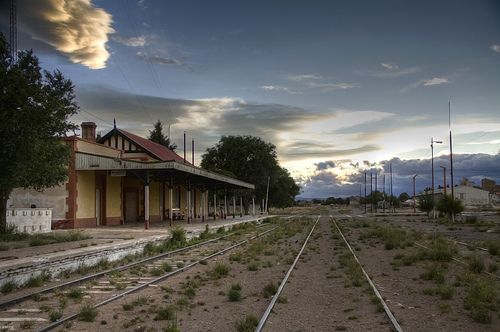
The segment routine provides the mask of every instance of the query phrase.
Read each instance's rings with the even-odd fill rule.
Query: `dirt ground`
[[[315,212],[324,212],[305,250],[265,326],[264,331],[389,331],[393,328],[363,276],[351,263],[352,258],[334,227],[329,215],[336,220],[353,248],[363,267],[370,276],[404,331],[500,331],[500,281],[480,272],[500,266],[500,256],[468,249],[446,241],[446,246],[453,249],[453,255],[467,263],[462,265],[450,259],[433,260],[423,254],[417,243],[431,247],[439,234],[481,245],[487,240],[500,240],[497,218],[492,216],[475,225],[456,225],[429,223],[423,216],[361,216],[347,209],[329,209],[322,206],[320,210],[301,208],[301,221],[294,221],[278,232],[217,258],[205,265],[201,264],[160,284],[100,308],[94,322],[74,321],[62,328],[69,331],[252,331],[267,307],[273,294],[292,263],[316,218],[311,215]],[[474,285],[484,286],[482,296],[491,302],[467,306]],[[482,262],[483,268],[478,272],[471,268],[474,256]],[[479,318],[486,321],[479,323],[472,313],[480,306]],[[380,229],[390,232],[389,240],[385,238]],[[388,247],[387,241],[397,243]]]

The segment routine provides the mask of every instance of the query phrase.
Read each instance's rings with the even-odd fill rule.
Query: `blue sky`
[[[172,137],[180,147],[183,130],[197,141],[197,158],[222,135],[236,134],[260,136],[276,145],[281,162],[303,186],[303,197],[310,197],[355,194],[357,173],[371,167],[383,172],[384,161],[398,157],[414,166],[410,161],[430,157],[430,137],[443,140],[443,145],[436,145],[435,154],[441,156],[448,152],[448,101],[451,100],[455,152],[465,154],[487,154],[493,159],[500,151],[500,3],[496,1],[160,1],[147,0],[98,1],[18,0],[18,48],[32,48],[39,57],[45,70],[59,69],[74,81],[81,110],[75,121],[95,121],[103,133],[109,130],[114,117],[120,127],[145,136],[157,118],[170,125]],[[1,31],[8,32],[8,1],[2,0]],[[500,180],[499,170],[491,170],[475,177],[487,176]],[[318,168],[319,163],[329,161],[336,167]]]

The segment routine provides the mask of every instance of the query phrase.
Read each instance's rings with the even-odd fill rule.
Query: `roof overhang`
[[[104,170],[108,171],[119,170],[124,170],[133,174],[143,174],[147,173],[154,178],[173,181],[184,184],[188,182],[194,185],[214,185],[232,189],[255,189],[254,185],[233,178],[208,171],[191,165],[173,161],[168,161],[146,162],[121,159],[81,152],[75,152],[75,170]]]

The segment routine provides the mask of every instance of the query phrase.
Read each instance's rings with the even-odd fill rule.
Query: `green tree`
[[[60,71],[51,72],[42,71],[37,57],[33,55],[33,51],[23,51],[18,53],[18,61],[14,62],[10,57],[8,45],[5,40],[4,36],[0,33],[0,139],[2,143],[0,147],[0,231],[4,232],[6,228],[6,215],[7,201],[13,189],[19,187],[40,190],[57,185],[65,181],[67,177],[70,152],[69,148],[61,138],[65,136],[67,132],[76,130],[77,126],[69,121],[69,117],[78,112],[78,107],[74,99],[74,87],[71,81],[64,78]]]
[[[269,206],[283,207],[293,204],[293,199],[299,192],[299,188],[290,176],[288,171],[278,165],[276,149],[273,144],[265,142],[261,138],[252,136],[222,136],[219,142],[213,147],[207,149],[205,154],[202,156],[201,167],[221,174],[232,175],[237,178],[255,185],[254,195],[257,203],[266,197],[267,181],[270,176],[269,202]],[[251,193],[247,191],[243,192],[245,210],[248,211],[249,200],[251,199]]]
[[[400,197],[398,197],[401,202],[403,202],[409,199],[410,198],[409,194],[408,194],[405,192],[402,193],[398,196]]]
[[[420,196],[418,200],[418,206],[420,211],[426,212],[428,218],[431,211],[433,211],[434,206],[434,202],[432,194],[427,194]]]
[[[177,150],[177,146],[175,143],[171,143],[169,137],[163,134],[163,125],[160,120],[156,120],[158,121],[154,124],[154,128],[153,130],[148,133],[150,133],[148,139],[152,141],[162,145],[173,151]]]
[[[460,200],[454,199],[453,199],[451,195],[444,195],[439,201],[437,205],[437,207],[438,211],[449,216],[449,217],[453,217],[458,214],[459,214],[464,211],[464,206],[462,202]]]

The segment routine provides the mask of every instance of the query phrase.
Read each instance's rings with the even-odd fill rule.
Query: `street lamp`
[[[413,203],[414,213],[416,213],[416,203],[415,198],[416,200],[415,184],[415,180],[418,174],[415,174],[412,179],[413,179]]]
[[[436,217],[435,210],[435,204],[434,191],[435,187],[434,182],[434,173],[433,154],[433,149],[434,143],[438,144],[442,144],[442,141],[435,141],[431,136],[431,145],[430,143],[431,151],[431,159],[432,177],[432,192],[433,210],[433,219],[437,218]]]
[[[443,194],[445,195],[447,194],[446,183],[446,167],[442,166],[440,166],[443,170]]]

